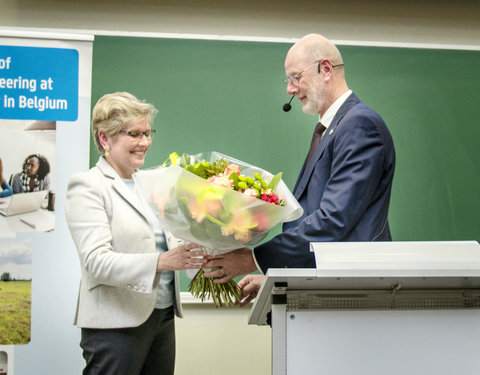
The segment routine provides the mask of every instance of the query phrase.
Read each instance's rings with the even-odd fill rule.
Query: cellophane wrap
[[[158,219],[163,229],[170,231],[177,238],[203,246],[209,254],[216,255],[244,247],[254,246],[264,239],[270,230],[279,223],[295,220],[302,215],[303,210],[284,182],[280,181],[274,191],[284,202],[284,206],[280,206],[213,183],[194,174],[181,167],[164,165],[136,172],[134,178],[138,191]],[[217,152],[210,152],[193,155],[195,159],[213,162],[221,157],[240,167],[242,175],[253,177],[255,173],[259,173],[267,183],[274,175],[264,170]]]

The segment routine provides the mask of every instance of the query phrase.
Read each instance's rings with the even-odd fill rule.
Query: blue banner
[[[79,66],[79,55],[77,50],[71,49],[28,47],[10,46],[0,46],[0,119],[13,119],[59,121],[75,121],[78,116],[78,88]]]

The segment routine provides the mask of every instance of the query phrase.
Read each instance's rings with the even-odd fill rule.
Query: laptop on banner
[[[4,216],[10,216],[30,212],[35,211],[41,208],[41,205],[45,198],[47,194],[48,190],[43,190],[41,191],[13,194],[11,198],[7,207],[0,208],[0,214]]]

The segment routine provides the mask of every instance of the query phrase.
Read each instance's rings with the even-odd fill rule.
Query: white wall
[[[319,32],[335,41],[359,41],[401,43],[417,43],[472,46],[480,47],[480,8],[478,1],[412,0],[392,1],[370,0],[366,1],[282,0],[273,1],[261,0],[190,0],[186,1],[170,0],[87,0],[77,1],[55,0],[1,0],[0,28],[31,28],[64,29],[85,31],[96,30],[98,34],[109,32],[205,34],[209,35],[296,39],[309,32]],[[270,328],[247,325],[248,308],[219,310],[207,305],[185,305],[185,319],[177,321],[177,374],[211,375],[216,374],[270,374]],[[72,317],[64,319],[68,322],[73,318],[73,306],[69,306],[66,310]],[[57,364],[51,363],[52,374]],[[76,368],[70,373],[80,373]],[[76,298],[71,296],[72,305]]]
[[[56,28],[166,33],[177,33],[297,38],[309,32],[319,32],[334,40],[354,40],[367,41],[480,45],[480,6],[478,0],[409,0],[393,1],[371,0],[362,1],[354,0],[333,1],[327,0],[184,0],[88,0],[76,1],[54,0],[1,0],[0,25],[4,27]]]
[[[247,324],[249,310],[249,306],[242,309],[238,308],[228,308],[216,309],[209,305],[191,304],[193,305],[184,305],[184,319],[176,319],[177,348],[176,375],[214,375],[219,374],[238,375],[266,375],[271,373],[271,329],[267,326],[253,326]]]

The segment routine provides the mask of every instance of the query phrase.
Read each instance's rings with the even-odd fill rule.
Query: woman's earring
[[[105,157],[108,157],[109,155],[110,148],[108,145],[105,150]]]

